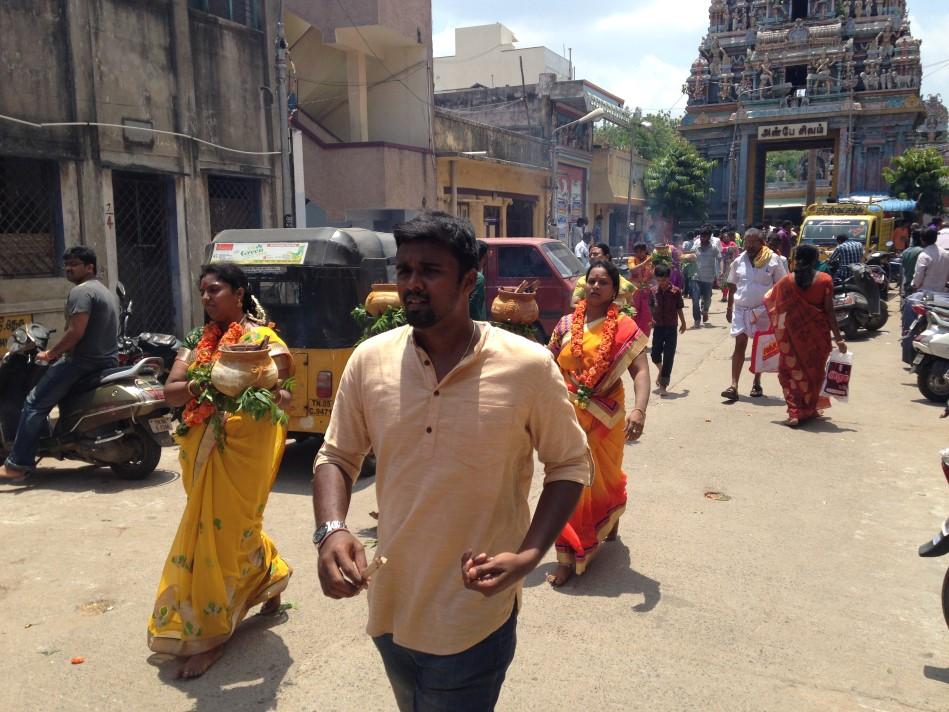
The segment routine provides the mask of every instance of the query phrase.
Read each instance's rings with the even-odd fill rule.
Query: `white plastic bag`
[[[835,399],[842,402],[848,402],[852,373],[853,355],[851,351],[843,353],[836,349],[831,354],[826,365],[824,382],[822,388],[821,394]]]

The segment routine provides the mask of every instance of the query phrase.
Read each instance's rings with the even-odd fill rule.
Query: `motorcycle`
[[[918,548],[918,556],[926,558],[935,558],[949,554],[949,518],[933,538]],[[943,580],[941,595],[942,610],[945,622],[949,627],[949,570],[947,570]],[[949,483],[949,449],[941,451],[941,462],[943,473]]]
[[[928,325],[927,310],[932,309],[937,311],[945,318],[949,318],[949,296],[940,294],[927,294],[921,301],[918,295],[911,295],[904,298],[904,303],[909,302],[911,310],[915,316],[908,329],[901,338],[901,346],[903,354],[902,359],[906,364],[912,366],[913,362],[916,357],[916,353],[913,343],[925,331]]]
[[[127,299],[125,287],[120,282],[117,287],[117,292],[121,305],[118,361],[120,366],[130,366],[145,358],[152,357],[160,358],[164,365],[160,380],[164,382],[177,354],[180,343],[174,335],[146,332],[130,337],[127,333],[128,322],[133,312],[133,300]]]
[[[916,353],[910,372],[917,374],[917,385],[922,395],[928,400],[939,403],[946,403],[949,399],[949,313],[932,305],[923,305],[928,327],[913,340],[913,347]]]
[[[851,264],[838,269],[834,279],[834,305],[837,321],[846,338],[851,339],[855,338],[861,328],[870,331],[877,331],[885,325],[889,317],[887,304],[881,297],[880,284],[886,281],[885,275],[880,267],[861,264]]]
[[[159,463],[162,447],[174,444],[170,432],[172,418],[159,377],[164,367],[161,359],[147,356],[130,367],[113,368],[94,373],[77,382],[58,407],[58,418],[50,417],[46,434],[40,440],[37,453],[39,457],[80,460],[91,464],[110,467],[117,475],[129,479],[142,479],[152,473]],[[16,329],[7,344],[7,352],[0,362],[0,456],[6,457],[13,446],[22,406],[29,392],[43,374],[46,364],[37,360],[37,355],[47,347],[52,331],[37,323],[30,323]]]
[[[890,282],[900,283],[902,272],[901,265],[895,252],[885,252],[879,251],[871,254],[867,260],[867,266],[879,267],[884,277],[883,281],[879,285],[882,298],[885,300],[889,297]],[[892,249],[894,242],[888,242],[887,247]]]

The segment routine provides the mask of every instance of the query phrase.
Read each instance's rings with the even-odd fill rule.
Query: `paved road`
[[[854,400],[833,409],[830,420],[797,432],[779,425],[785,414],[775,378],[765,377],[767,399],[723,405],[717,395],[727,383],[730,343],[718,308],[712,326],[683,336],[670,399],[650,405],[645,439],[626,450],[632,496],[618,542],[607,547],[587,575],[556,592],[542,582],[553,566],[552,556],[529,578],[519,629],[519,647],[499,709],[945,710],[949,705],[949,635],[940,614],[938,593],[946,562],[919,560],[914,552],[949,512],[949,490],[939,471],[938,450],[948,443],[938,409],[924,403],[898,360],[893,329],[856,344]],[[169,679],[174,667],[145,649],[145,628],[160,570],[184,503],[172,451],[167,452],[162,470],[144,483],[126,483],[101,470],[56,468],[25,489],[1,488],[0,650],[5,654],[0,710],[137,710],[393,710],[380,662],[363,632],[366,600],[335,602],[319,597],[309,536],[313,527],[307,486],[313,446],[292,444],[267,512],[267,528],[297,572],[285,598],[295,605],[283,621],[248,620],[232,642],[227,655],[205,678],[183,684]],[[371,481],[358,483],[350,523],[369,539],[375,490]],[[703,495],[713,489],[732,499],[714,502]]]

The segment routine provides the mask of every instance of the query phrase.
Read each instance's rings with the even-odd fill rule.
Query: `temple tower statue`
[[[815,192],[812,185],[807,199],[835,200],[859,193],[887,191],[881,170],[895,157],[920,141],[927,112],[920,96],[921,67],[920,42],[911,33],[906,0],[709,0],[709,31],[702,41],[683,88],[689,99],[681,131],[705,156],[715,162],[711,216],[714,221],[751,224],[765,217],[766,154],[775,151],[807,151],[813,165],[820,161],[835,166]]]

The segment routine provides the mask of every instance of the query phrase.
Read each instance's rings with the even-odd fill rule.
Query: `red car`
[[[539,280],[536,299],[539,309],[538,336],[545,344],[559,319],[572,311],[571,297],[578,278],[583,272],[582,263],[561,241],[545,238],[486,238],[489,249],[484,268],[486,294],[488,311],[501,286],[517,286],[525,280]]]

